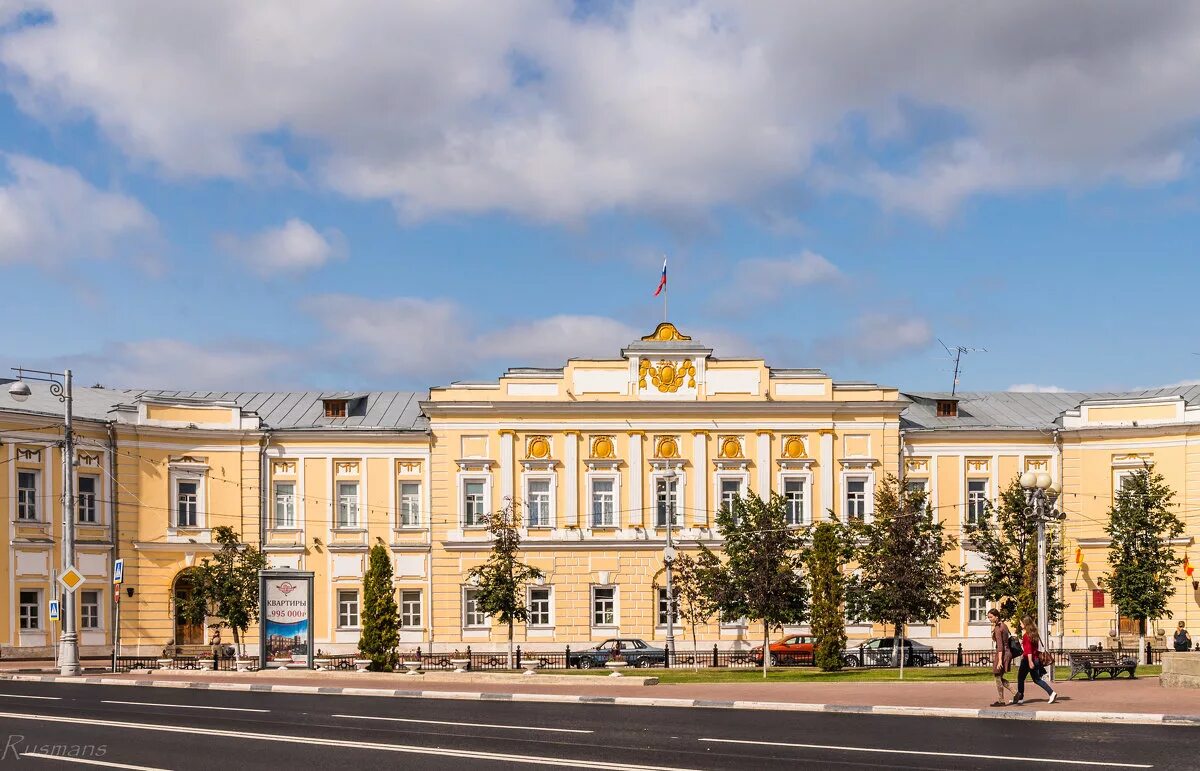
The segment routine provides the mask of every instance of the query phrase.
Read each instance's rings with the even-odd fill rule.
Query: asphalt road
[[[690,709],[287,694],[0,681],[0,767],[57,768],[225,769],[524,768],[543,766],[600,769],[763,769],[768,767],[838,769],[985,769],[1200,768],[1200,729],[1174,726],[1129,726],[970,719],[898,717],[709,709]]]

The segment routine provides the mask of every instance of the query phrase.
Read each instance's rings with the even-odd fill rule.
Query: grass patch
[[[849,669],[838,672],[824,672],[812,667],[783,667],[769,669],[765,682],[900,682],[900,670],[889,668],[867,668]],[[662,684],[704,683],[741,683],[764,682],[761,669],[703,668],[699,670],[678,667],[670,669],[657,668],[626,670],[626,674],[636,676],[656,676]],[[989,667],[912,667],[904,670],[904,682],[990,682],[993,678]],[[607,670],[555,670],[554,674],[574,674],[582,676],[607,676]],[[1158,676],[1161,672],[1161,665],[1138,666],[1137,676]],[[1058,667],[1059,678],[1065,677],[1070,668]],[[1009,681],[1015,681],[1017,671],[1015,666],[1008,675]]]

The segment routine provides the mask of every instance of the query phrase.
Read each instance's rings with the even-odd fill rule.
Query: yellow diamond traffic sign
[[[73,592],[84,582],[85,578],[74,566],[69,566],[57,580],[69,591]]]

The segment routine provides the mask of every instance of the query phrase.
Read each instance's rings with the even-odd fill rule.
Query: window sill
[[[426,530],[428,526],[421,524],[409,524],[405,525],[398,525],[393,527],[394,532],[422,532]]]
[[[361,632],[362,626],[349,627],[339,626],[335,628],[337,632]]]
[[[331,528],[331,532],[336,533],[367,533],[367,528],[354,525],[352,526],[335,526]]]
[[[268,532],[277,533],[297,533],[302,532],[302,528],[293,525],[291,526],[272,526],[268,528]]]

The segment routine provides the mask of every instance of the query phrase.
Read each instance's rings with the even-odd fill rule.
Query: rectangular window
[[[656,479],[656,514],[655,523],[656,527],[666,527],[669,517],[674,526],[679,526],[682,522],[683,513],[681,509],[679,498],[679,479],[660,478]]]
[[[805,523],[805,480],[798,478],[785,478],[783,484],[783,494],[785,499],[787,523],[791,525],[801,525]]]
[[[323,404],[325,417],[330,418],[343,418],[347,417],[347,400],[335,399],[324,399]]]
[[[87,590],[79,592],[80,602],[80,628],[84,630],[96,630],[100,628],[100,592],[96,590]]]
[[[98,520],[97,503],[98,477],[91,475],[80,475],[77,479],[77,493],[76,502],[78,522],[95,524]]]
[[[294,482],[276,482],[274,490],[274,528],[296,528],[296,499],[295,492],[296,486]]]
[[[864,520],[867,512],[867,480],[863,478],[847,478],[846,482],[845,501],[846,520]]]
[[[359,526],[359,482],[338,482],[337,487],[337,515],[336,528],[353,528]]]
[[[911,479],[905,481],[905,488],[909,493],[922,494],[926,492],[927,484],[925,479]]]
[[[549,527],[551,523],[551,484],[549,479],[528,479],[526,485],[526,503],[528,527]]]
[[[337,594],[338,598],[338,628],[347,629],[359,628],[360,624],[359,603],[359,595],[357,590],[339,590]]]
[[[463,617],[464,627],[484,627],[488,626],[489,619],[487,615],[478,608],[478,591],[474,589],[465,589],[463,595]]]
[[[463,498],[464,526],[471,527],[483,525],[485,516],[484,481],[472,480],[464,482],[463,489]]]
[[[665,587],[660,587],[657,592],[657,622],[658,626],[666,626],[668,621],[667,615],[668,611],[668,604],[667,591]],[[679,624],[678,603],[678,596],[676,596],[672,616],[672,620],[674,624]]]
[[[606,626],[616,626],[617,622],[616,607],[616,587],[593,587],[592,594],[593,626],[597,627]]]
[[[399,486],[400,527],[419,527],[421,523],[421,493],[420,484],[415,482],[402,482]]]
[[[400,628],[418,629],[422,628],[422,611],[421,592],[417,590],[405,590],[400,593]]]
[[[38,471],[19,470],[17,474],[17,516],[18,520],[34,521],[38,519]]]
[[[198,527],[199,493],[199,480],[184,480],[176,481],[176,510],[177,514],[176,527]]]
[[[41,629],[40,618],[40,600],[41,592],[34,590],[24,590],[19,592],[19,629],[23,631],[35,631]]]
[[[615,512],[615,481],[611,478],[597,478],[591,480],[591,496],[592,527],[615,527],[617,523]]]
[[[529,593],[529,605],[528,626],[547,627],[552,625],[551,588],[530,588]]]
[[[988,484],[987,480],[968,480],[967,509],[967,522],[974,524],[984,521],[987,511],[987,492]]]
[[[985,588],[981,586],[971,586],[968,590],[968,619],[970,623],[987,623],[988,604],[985,592]]]
[[[719,501],[722,509],[727,509],[737,517],[740,504],[742,486],[741,479],[721,478],[719,488],[720,492]]]

